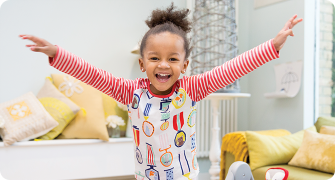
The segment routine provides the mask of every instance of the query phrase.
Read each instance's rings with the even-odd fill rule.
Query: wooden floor
[[[110,178],[112,177],[108,178],[100,178],[88,179],[84,179],[87,180],[136,180],[133,175],[131,176],[116,177]],[[198,180],[206,180],[210,179],[210,177],[209,173],[200,173],[197,179]]]
[[[127,176],[117,177],[101,178],[87,179],[84,180],[136,180],[134,176],[132,174],[131,176]]]

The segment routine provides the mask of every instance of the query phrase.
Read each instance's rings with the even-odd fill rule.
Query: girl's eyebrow
[[[149,52],[148,55],[152,54],[156,54],[157,56],[157,52]]]
[[[171,55],[169,56],[175,55],[179,56],[181,54],[174,52],[169,54]],[[152,54],[159,55],[157,54],[159,53],[155,52],[151,51],[153,52],[148,52],[148,55]]]
[[[172,53],[169,55],[175,55],[179,56],[179,53]]]

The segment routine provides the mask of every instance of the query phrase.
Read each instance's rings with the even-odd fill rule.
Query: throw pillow
[[[47,140],[51,140],[57,137],[64,129],[74,118],[80,109],[79,106],[78,106],[65,96],[55,87],[51,81],[51,77],[47,78],[46,78],[44,86],[42,87],[37,95],[37,97],[47,111],[59,124],[59,125],[46,134],[38,138],[40,139]]]
[[[246,132],[246,136],[249,153],[249,157],[251,170],[268,165],[284,164],[289,162],[299,148],[303,140],[304,130],[303,130],[294,134],[283,136],[277,137],[262,135],[256,132],[248,131]],[[315,126],[307,129],[313,130],[311,131],[316,131]]]
[[[86,113],[80,111],[73,121],[71,121],[67,127],[63,131],[60,136],[57,137],[60,139],[73,139],[77,138],[82,139],[100,139],[105,141],[109,141],[109,138],[105,122],[103,104],[101,92],[94,88],[68,75],[64,74],[52,74],[52,78],[55,85],[60,91],[75,103],[86,110]]]
[[[33,139],[47,133],[58,125],[58,122],[54,120],[51,116],[45,109],[32,92],[30,92],[24,95],[7,102],[5,102],[0,104],[0,119],[5,122],[2,129],[0,127],[0,134],[2,137],[5,146],[8,146],[18,141]]]
[[[335,136],[331,135],[321,134],[314,132],[306,131],[304,137],[302,145],[289,163],[291,165],[305,168],[312,169],[330,173],[335,173]]]
[[[124,120],[125,124],[126,125],[120,126],[120,131],[121,137],[125,137],[127,124],[128,120],[128,113],[127,106],[124,105],[116,101],[111,97],[103,93],[102,92],[104,110],[105,114],[105,118],[112,115],[116,115],[120,117]]]
[[[335,118],[333,117],[319,117],[316,123],[315,122],[316,129],[317,127],[317,132],[320,132],[321,127],[324,126],[331,126],[335,127]]]
[[[255,131],[253,132],[257,132],[259,134],[263,135],[267,135],[275,137],[280,136],[290,135],[291,134],[288,130],[282,129],[272,129],[274,130],[269,130]]]
[[[335,127],[329,126],[322,126],[320,130],[320,134],[322,134],[335,135]]]

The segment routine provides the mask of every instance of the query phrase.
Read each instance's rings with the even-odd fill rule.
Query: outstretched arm
[[[139,85],[139,80],[135,80],[135,81],[122,78],[115,77],[110,73],[94,66],[90,64],[81,58],[69,52],[58,46],[53,45],[43,39],[34,36],[28,35],[19,35],[23,39],[27,39],[32,41],[36,44],[25,45],[33,51],[37,52],[41,52],[49,56],[49,61],[50,65],[61,71],[74,77],[90,85],[99,90],[112,97],[116,100],[124,104],[129,104],[132,100],[132,96],[133,92]]]
[[[246,52],[227,62],[220,66],[216,67],[212,70],[201,74],[183,78],[181,82],[181,86],[185,87],[188,94],[189,94],[193,101],[199,101],[204,98],[211,93],[232,83],[241,77],[245,75],[264,64],[270,61],[279,57],[278,53],[285,43],[288,36],[294,36],[292,29],[296,24],[302,21],[302,19],[296,19],[297,15],[294,15],[285,25],[283,29],[279,32],[275,38],[268,41]]]

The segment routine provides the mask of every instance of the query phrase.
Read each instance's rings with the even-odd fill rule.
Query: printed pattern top
[[[135,177],[139,180],[149,179],[150,180],[185,180],[194,178],[198,175],[199,171],[196,155],[195,131],[196,107],[196,103],[211,93],[232,83],[237,79],[252,71],[258,67],[280,56],[275,48],[272,39],[209,71],[202,74],[191,76],[185,76],[181,79],[177,80],[172,89],[171,93],[167,95],[156,95],[151,92],[150,87],[150,82],[148,78],[139,78],[132,80],[116,77],[110,73],[91,65],[81,58],[59,47],[55,58],[49,58],[50,65],[61,71],[70,75],[88,84],[110,96],[116,100],[128,106],[128,111],[133,130],[135,147],[134,151],[135,161]]]

